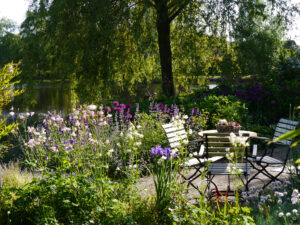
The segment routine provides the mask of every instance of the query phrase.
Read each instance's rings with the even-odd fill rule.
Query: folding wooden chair
[[[256,179],[261,180],[264,184],[263,188],[267,187],[271,182],[276,181],[283,181],[279,177],[284,171],[286,167],[291,149],[292,140],[284,140],[277,142],[273,143],[269,146],[267,146],[267,143],[290,131],[295,129],[299,122],[285,119],[280,119],[276,127],[273,139],[262,137],[256,137],[256,139],[263,141],[263,155],[257,155],[258,149],[257,145],[253,145],[253,153],[251,157],[249,157],[249,161],[256,172],[248,181],[248,185],[252,181]],[[287,147],[286,153],[283,159],[273,157],[274,149],[279,146],[283,146]],[[275,167],[280,170],[275,173],[267,171]],[[263,175],[263,177],[268,179],[266,183],[262,178],[257,177],[260,175]]]
[[[209,161],[216,161],[222,158],[224,156],[218,156],[210,158],[203,158],[204,149],[203,140],[199,139],[194,141],[187,144],[188,154],[193,156],[191,158],[183,163],[181,166],[190,169],[194,169],[194,172],[190,175],[187,176],[182,174],[181,175],[186,182],[188,182],[188,186],[192,185],[191,186],[198,190],[198,185],[193,183],[196,179],[200,177],[203,172],[204,165]],[[188,143],[188,136],[183,124],[170,123],[162,125],[162,126],[165,131],[167,137],[171,148],[174,149],[180,149],[183,143]]]
[[[230,141],[230,133],[212,133],[210,134],[205,134],[205,151],[204,155],[206,158],[215,157],[217,156],[226,158],[226,155],[230,154],[236,161],[226,159],[213,162],[208,165],[207,172],[206,176],[208,184],[207,189],[209,194],[212,190],[219,191],[230,193],[234,193],[230,186],[230,179],[233,175],[239,177],[244,185],[246,186],[246,190],[248,190],[247,181],[249,174],[250,176],[251,166],[247,161],[249,148],[247,147],[234,147]],[[219,190],[222,188],[218,188],[216,183],[213,178],[218,175],[224,175],[228,177],[227,190]],[[250,138],[246,136],[247,144]],[[211,186],[215,187],[211,190]]]

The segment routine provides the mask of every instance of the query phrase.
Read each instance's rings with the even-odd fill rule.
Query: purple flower
[[[127,107],[125,106],[127,105],[123,104],[118,105],[121,107],[119,108],[125,109]]]
[[[151,152],[150,154],[150,158],[152,158],[156,156],[163,156],[167,158],[168,159],[170,159],[172,154],[171,155],[172,151],[171,148],[163,148],[160,146],[155,146],[157,147],[153,147]],[[173,158],[175,158],[179,155],[177,154],[175,154],[174,153]]]
[[[202,97],[200,93],[198,93],[194,96],[197,98],[201,98]]]
[[[132,117],[132,116],[129,112],[126,116],[127,119],[131,119]]]
[[[105,112],[109,112],[107,113],[111,112],[111,108],[108,106],[105,107]]]
[[[283,83],[280,84],[281,89],[285,88],[287,86]]]
[[[69,142],[72,144],[74,143],[74,140],[72,139],[71,138]]]
[[[114,107],[113,110],[116,111],[120,112],[122,109],[123,108],[118,107]]]
[[[113,101],[112,105],[115,106],[119,106],[119,102],[117,101]]]
[[[210,91],[205,91],[204,93],[207,97],[210,93]]]
[[[153,158],[155,156],[160,155],[161,151],[163,151],[163,148],[160,146],[155,146],[157,147],[153,147],[152,150],[150,154],[150,158]]]
[[[126,108],[129,109],[133,108],[132,107],[132,105],[130,104],[126,104]]]

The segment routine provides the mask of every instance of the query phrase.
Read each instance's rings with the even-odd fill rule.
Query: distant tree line
[[[125,93],[129,95],[137,95],[151,91],[151,83],[156,82],[162,85],[163,95],[172,96],[176,94],[176,90],[185,90],[190,84],[198,84],[208,76],[221,76],[227,79],[234,80],[244,75],[257,74],[262,76],[269,72],[279,59],[289,53],[282,47],[282,40],[284,33],[298,9],[287,0],[243,0],[239,1],[225,0],[221,1],[205,0],[87,0],[80,1],[66,0],[32,0],[19,34],[12,33],[15,26],[12,22],[4,19],[0,20],[0,65],[2,66],[8,62],[22,60],[21,66],[22,74],[20,78],[23,82],[31,85],[46,80],[55,80],[70,81],[80,100],[87,102],[96,102],[108,96],[115,96]]]

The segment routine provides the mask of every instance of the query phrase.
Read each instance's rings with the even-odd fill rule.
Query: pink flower
[[[106,113],[107,112],[111,112],[111,108],[108,106],[106,107],[105,108]]]
[[[117,101],[113,101],[113,104],[111,105],[115,106],[119,106],[119,102]]]

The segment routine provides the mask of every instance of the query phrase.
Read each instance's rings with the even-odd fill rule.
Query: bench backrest
[[[227,154],[232,152],[236,154],[241,156],[245,155],[245,148],[243,147],[233,147],[230,141],[230,134],[228,133],[214,133],[212,134],[205,134],[204,138],[205,140],[204,141],[205,153],[207,157],[221,156],[225,157],[226,155]],[[248,136],[243,135],[246,137]],[[249,141],[249,140],[250,139],[246,140]]]
[[[281,118],[276,127],[274,135],[273,140],[279,137],[284,134],[289,132],[295,129],[296,129],[297,126],[299,122],[298,121],[294,121]],[[292,141],[293,140],[289,139],[287,140],[283,140],[276,142],[285,145],[291,145]]]
[[[180,147],[183,141],[187,140],[188,137],[183,125],[175,122],[171,123],[170,123],[162,125],[168,139],[170,146],[172,149]]]

